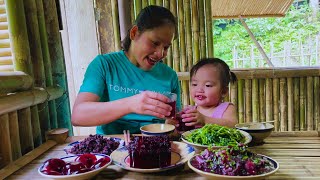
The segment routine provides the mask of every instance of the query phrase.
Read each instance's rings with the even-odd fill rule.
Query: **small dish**
[[[130,167],[130,162],[129,164],[130,159],[129,157],[127,148],[125,147],[120,148],[114,151],[111,155],[114,164],[124,169],[135,172],[146,173],[160,172],[175,168],[185,164],[194,154],[195,152],[193,147],[184,143],[175,141],[173,141],[171,145],[172,152],[171,155],[171,165],[163,168],[142,169],[138,168],[134,168]]]
[[[69,144],[65,147],[64,148],[63,150],[67,153],[65,154],[71,155],[75,155],[75,154],[70,152],[72,147],[75,145],[80,143],[80,141],[77,141],[73,142]],[[106,137],[108,138],[112,138],[116,141],[120,143],[119,144],[118,148],[120,148],[124,146],[124,140],[120,138],[112,137]]]
[[[192,131],[187,131],[182,134],[181,137],[182,141],[192,146],[196,149],[196,152],[199,152],[209,147],[210,146],[206,145],[196,144],[188,141],[185,137],[186,136],[193,132],[195,130],[190,130]],[[240,130],[239,130],[241,134],[243,134],[245,136],[245,140],[244,144],[246,145],[250,143],[252,139],[251,135],[248,133],[244,131]],[[212,146],[213,149],[216,149],[221,148],[226,146]]]
[[[145,135],[151,135],[155,136],[162,135],[167,135],[171,133],[175,130],[175,126],[170,124],[150,124],[148,125],[142,126],[140,129],[142,134]]]
[[[252,143],[257,144],[263,143],[264,139],[268,137],[271,134],[274,127],[273,125],[267,122],[252,122],[250,123],[246,123],[236,124],[235,127],[240,130],[244,131],[248,133],[252,136]]]
[[[97,175],[100,172],[112,163],[112,160],[110,156],[102,154],[94,154],[98,160],[102,158],[109,158],[110,160],[108,163],[101,167],[88,172],[78,174],[66,175],[48,175],[41,172],[44,166],[44,164],[41,165],[38,169],[38,173],[45,178],[63,180],[71,180],[75,179],[80,180],[90,179]],[[77,155],[70,155],[72,156],[68,156],[60,158],[66,162],[70,162],[75,161],[75,159],[79,156]]]
[[[206,179],[217,180],[236,180],[243,179],[241,180],[247,179],[252,180],[263,179],[273,174],[278,171],[279,167],[279,163],[271,158],[267,156],[259,154],[257,155],[262,157],[266,159],[272,163],[275,169],[272,171],[264,174],[247,176],[233,176],[221,175],[203,171],[198,169],[191,164],[191,163],[194,159],[196,155],[189,159],[188,161],[188,165],[190,168],[191,169],[198,174],[206,178]]]

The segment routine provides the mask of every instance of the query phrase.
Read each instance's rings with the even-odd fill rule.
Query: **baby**
[[[230,127],[234,127],[237,122],[237,114],[236,107],[232,103],[228,102],[223,102],[224,97],[227,95],[230,82],[234,83],[237,79],[234,73],[230,71],[229,67],[223,60],[216,58],[203,58],[198,63],[193,66],[190,72],[190,95],[197,106],[188,106],[184,108],[181,114],[182,122],[184,122],[186,126],[191,126],[200,127],[208,123],[216,124]]]

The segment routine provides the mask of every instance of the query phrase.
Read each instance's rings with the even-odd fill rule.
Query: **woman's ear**
[[[130,39],[132,40],[136,37],[138,33],[138,29],[137,25],[135,25],[131,28],[130,33]]]

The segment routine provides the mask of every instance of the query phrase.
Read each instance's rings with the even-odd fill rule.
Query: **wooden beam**
[[[25,90],[27,90],[31,88],[33,81],[32,77],[31,76],[19,71],[15,71],[17,72],[0,72],[0,94],[8,93],[13,92]]]

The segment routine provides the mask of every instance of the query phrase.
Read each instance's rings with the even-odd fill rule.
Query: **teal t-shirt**
[[[98,55],[89,65],[86,71],[83,82],[80,88],[80,92],[88,92],[93,93],[99,96],[101,102],[105,102],[112,101],[132,96],[146,90],[165,94],[169,92],[177,93],[177,110],[181,110],[180,97],[180,88],[178,78],[176,72],[165,64],[161,62],[157,63],[151,70],[145,71],[132,64],[123,51],[119,51],[102,55]],[[129,114],[111,123],[99,126],[97,126],[97,134],[119,134],[123,133],[123,130],[130,130],[131,133],[140,133],[140,127],[147,124],[156,123],[163,123],[165,120],[160,120],[153,116],[134,114]]]

